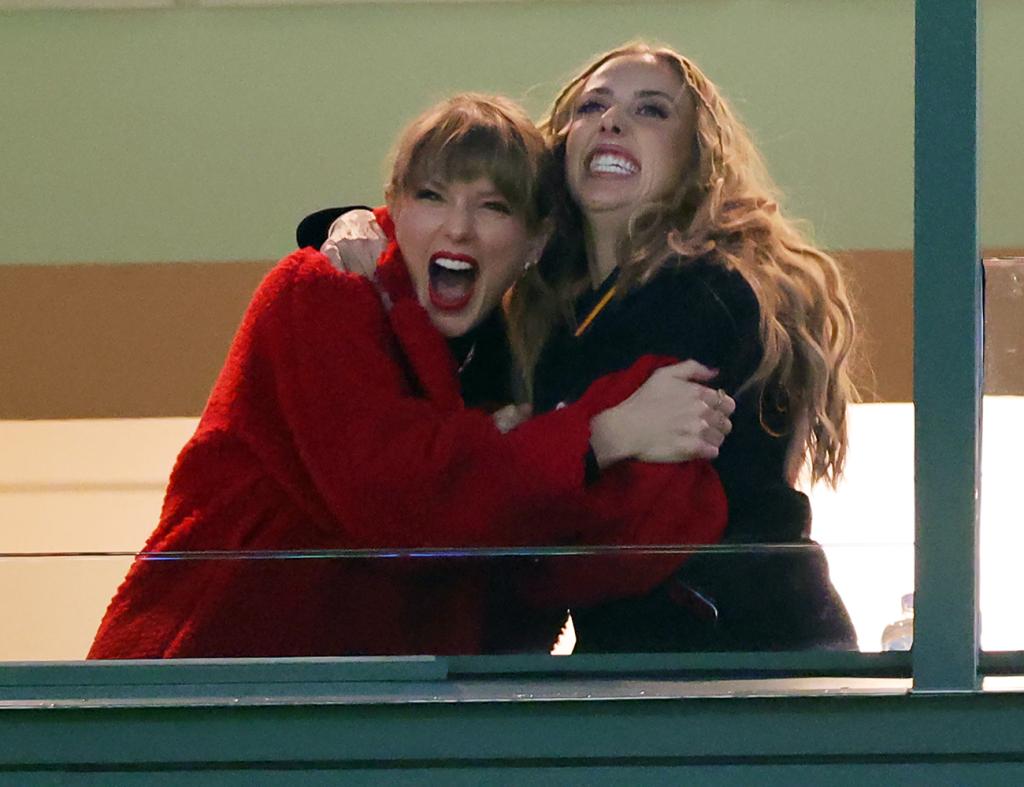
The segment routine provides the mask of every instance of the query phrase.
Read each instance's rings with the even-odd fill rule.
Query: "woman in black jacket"
[[[576,399],[591,381],[647,352],[694,359],[720,371],[715,383],[736,399],[732,431],[715,462],[730,508],[726,546],[689,559],[674,579],[649,596],[573,611],[579,651],[704,649],[783,650],[817,647],[856,648],[855,636],[846,609],[832,585],[822,549],[810,539],[809,500],[793,486],[805,465],[812,481],[836,482],[842,472],[846,448],[846,407],[854,392],[846,369],[855,329],[839,269],[830,257],[813,246],[779,209],[775,190],[748,135],[711,82],[690,61],[671,50],[633,43],[599,57],[563,90],[542,127],[561,163],[570,199],[559,201],[558,234],[539,265],[517,283],[510,304],[511,340],[525,370],[537,413]]]

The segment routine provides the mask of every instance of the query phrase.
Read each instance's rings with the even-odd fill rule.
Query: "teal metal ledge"
[[[632,680],[660,681],[684,685],[689,682],[731,680],[774,680],[792,678],[909,678],[911,661],[908,653],[807,652],[756,653],[613,654],[560,657],[539,655],[450,657],[245,659],[225,660],[107,661],[8,664],[0,667],[0,709],[35,707],[109,707],[145,703],[182,706],[232,704],[401,702],[444,697],[450,700],[469,701],[502,697],[509,682],[538,681],[612,682],[621,685]],[[451,692],[453,681],[470,681],[476,692]]]
[[[719,693],[598,698],[608,682],[590,683],[591,698],[544,698],[537,683],[507,681],[509,691],[536,691],[532,701],[483,700],[456,703],[442,699],[385,704],[217,706],[23,709],[0,712],[0,783],[70,783],[87,778],[95,783],[153,783],[153,777],[223,784],[237,778],[263,783],[386,780],[388,784],[434,779],[452,783],[517,783],[526,778],[569,784],[584,779],[598,783],[651,782],[703,779],[700,783],[810,783],[827,777],[829,785],[863,783],[864,778],[886,778],[884,783],[989,784],[1019,783],[1024,771],[1024,694],[981,693],[909,695],[901,688],[801,694],[783,682],[749,682],[744,693],[717,683]],[[449,689],[473,693],[474,686],[456,680]]]

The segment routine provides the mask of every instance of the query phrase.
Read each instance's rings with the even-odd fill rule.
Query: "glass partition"
[[[913,550],[882,543],[821,549],[808,545],[605,551],[595,549],[487,552],[340,554],[336,553],[38,556],[0,557],[0,587],[7,598],[1,618],[5,632],[0,661],[75,661],[87,656],[110,598],[134,564],[133,591],[119,595],[93,658],[230,658],[522,654],[676,653],[819,650],[906,650],[909,634],[892,596],[905,589],[895,570],[886,578],[884,569],[908,565]],[[682,565],[678,574],[642,598],[618,597],[618,590],[667,565]],[[841,610],[813,581],[826,569],[826,559],[857,633],[851,642]],[[869,593],[857,592],[872,573],[884,580]]]
[[[980,504],[981,527],[980,542],[980,622],[981,646],[986,651],[1024,650],[1024,631],[1019,612],[1019,600],[1024,592],[1024,580],[1016,558],[1024,547],[1023,522],[1019,497],[1021,439],[1024,435],[1024,257],[985,260],[985,396],[983,402],[982,478]]]
[[[1015,557],[1024,547],[1021,495],[1021,440],[1024,435],[1024,224],[1020,219],[1024,193],[1024,159],[1018,145],[1011,149],[1008,142],[1019,139],[1024,109],[1013,93],[1024,74],[1024,65],[1017,56],[1024,15],[1024,6],[982,1],[980,5],[979,45],[980,73],[978,100],[982,125],[979,155],[980,227],[984,250],[984,396],[982,404],[982,435],[979,554],[979,624],[983,663],[992,663],[996,651],[1024,651],[1024,628],[1018,604],[1024,590],[1024,580]],[[1017,660],[1016,675],[1024,674],[1020,653],[1008,658]],[[1003,660],[999,671],[1005,675],[1007,663]]]
[[[190,619],[189,604],[235,604],[237,609],[217,611],[217,625],[238,631],[216,640],[223,656],[443,654],[840,649],[871,651],[906,648],[908,619],[899,602],[913,587],[911,448],[912,412],[909,404],[856,404],[851,411],[851,447],[846,477],[838,489],[808,487],[815,542],[756,544],[733,541],[712,546],[586,546],[365,550],[300,549],[278,552],[236,550],[145,552],[143,546],[158,521],[166,479],[178,450],[195,426],[194,418],[0,423],[0,435],[7,446],[0,481],[0,613],[6,636],[0,646],[0,661],[73,660],[86,656],[108,604],[134,563],[138,589],[128,596],[145,596],[149,617]],[[297,639],[272,641],[271,632],[305,616],[305,631],[339,627],[330,647]],[[852,634],[834,617],[848,611]]]

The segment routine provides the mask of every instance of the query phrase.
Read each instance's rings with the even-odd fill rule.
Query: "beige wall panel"
[[[91,552],[132,553],[140,550],[159,519],[166,483],[166,478],[162,483],[148,488],[125,490],[114,486],[110,488],[76,489],[58,485],[48,486],[41,485],[29,492],[0,490],[0,553],[68,553]]]
[[[179,450],[195,428],[195,418],[131,420],[127,419],[0,422],[0,632],[0,661],[23,660],[75,659],[84,657],[108,602],[127,571],[133,553],[139,550],[157,523],[167,479]],[[121,552],[126,555],[77,557],[73,553]]]
[[[110,599],[125,575],[131,562],[131,557],[106,557],[102,558],[0,558],[0,595],[4,600],[0,605],[0,629],[5,633],[0,642],[0,661],[73,660],[84,658]]]
[[[119,420],[115,430],[108,419],[78,419],[70,421],[0,421],[0,492],[29,491],[41,487],[53,488],[57,486],[79,490],[118,489],[128,491],[135,489],[163,488],[179,451],[195,429],[196,418],[152,418],[143,420]]]

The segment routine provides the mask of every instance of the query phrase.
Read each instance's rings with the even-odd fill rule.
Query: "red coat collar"
[[[386,294],[390,303],[395,303],[402,299],[417,299],[404,259],[396,241],[394,224],[386,207],[377,207],[373,212],[378,223],[388,239],[388,244],[378,261],[374,279],[379,289]]]
[[[385,206],[374,209],[375,217],[388,238],[388,244],[378,262],[374,280],[388,311],[389,321],[414,377],[426,397],[445,409],[461,409],[463,405],[456,362],[445,338],[431,322],[426,311],[418,302],[407,266],[395,239],[394,224]]]

